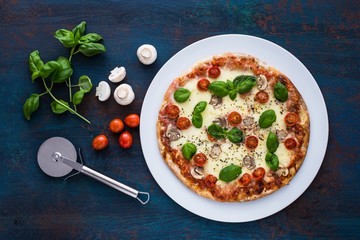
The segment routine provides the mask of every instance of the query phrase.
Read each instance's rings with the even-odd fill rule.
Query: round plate
[[[61,177],[66,175],[71,172],[73,168],[61,162],[53,160],[53,153],[58,152],[63,156],[71,160],[76,161],[77,157],[76,149],[70,141],[64,138],[60,137],[53,137],[46,140],[40,147],[38,151],[37,157],[39,166],[43,172],[50,176],[55,177]]]
[[[322,163],[326,150],[328,138],[328,119],[326,107],[322,94],[314,78],[304,65],[294,56],[283,48],[269,41],[256,37],[244,35],[221,35],[201,40],[192,44],[178,52],[162,67],[154,78],[147,92],[142,106],[140,126],[140,135],[144,156],[149,169],[159,186],[177,203],[194,214],[213,220],[227,222],[244,222],[256,220],[269,216],[285,208],[298,198],[308,187],[315,177]],[[310,116],[310,140],[307,154],[303,164],[299,171],[289,184],[272,194],[258,200],[242,203],[226,203],[210,200],[200,196],[188,188],[175,176],[162,158],[160,154],[156,132],[156,123],[159,109],[162,103],[164,95],[168,87],[173,80],[189,71],[196,62],[208,59],[215,55],[220,55],[226,52],[249,54],[274,67],[290,78],[302,95],[307,105]]]

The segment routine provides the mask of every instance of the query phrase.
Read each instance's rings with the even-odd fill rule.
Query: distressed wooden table
[[[0,178],[0,239],[170,239],[313,238],[356,239],[360,236],[360,190],[359,186],[360,158],[359,144],[360,128],[360,68],[359,64],[360,40],[360,1],[354,1],[173,1],[1,1],[0,28],[1,57],[0,62],[1,95]],[[117,145],[117,135],[109,133],[107,129],[108,122],[115,117],[123,118],[129,113],[140,113],[143,100],[148,87],[156,73],[171,56],[189,44],[206,37],[228,33],[254,35],[276,43],[293,53],[310,71],[316,80],[324,96],[329,114],[330,134],[327,152],[321,168],[314,181],[301,197],[283,210],[267,218],[252,222],[232,224],[207,220],[191,213],[179,206],[160,189],[148,170],[141,149],[138,129],[130,129],[134,136],[134,146],[126,151]],[[83,20],[87,22],[87,32],[97,32],[103,36],[107,52],[89,59],[76,54],[73,59],[74,80],[85,73],[92,79],[94,86],[101,80],[106,80],[110,71],[116,66],[125,66],[128,72],[125,82],[133,86],[137,98],[131,105],[124,107],[117,105],[113,99],[100,103],[95,97],[95,87],[85,98],[77,110],[91,121],[90,125],[70,114],[54,115],[50,109],[50,98],[43,96],[39,110],[33,115],[31,121],[25,120],[22,114],[23,103],[30,94],[43,91],[39,82],[31,83],[27,61],[30,52],[37,49],[44,60],[48,61],[61,55],[67,57],[70,53],[52,35],[59,28],[71,29]],[[81,147],[86,165],[135,188],[149,191],[152,197],[149,203],[143,206],[133,199],[81,174],[67,180],[48,177],[38,167],[36,157],[38,148],[44,140],[54,136],[66,137],[77,147]],[[137,60],[136,51],[142,43],[150,43],[157,47],[158,59],[153,65],[144,66]],[[101,133],[108,134],[110,147],[99,153],[91,149],[92,138]]]

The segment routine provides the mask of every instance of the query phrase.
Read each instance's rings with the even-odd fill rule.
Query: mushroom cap
[[[143,44],[145,45],[141,45],[137,50],[137,57],[138,57],[140,62],[146,65],[150,65],[151,64],[156,60],[157,56],[157,51],[154,46],[153,46],[149,44]]]
[[[121,81],[125,78],[126,74],[126,69],[122,66],[120,67],[115,67],[111,72],[108,78],[110,81],[116,83]]]
[[[104,81],[100,81],[97,87],[96,88],[95,96],[97,96],[100,101],[105,101],[110,97],[111,91],[110,87],[108,83]]]
[[[114,94],[114,98],[118,104],[123,105],[127,105],[131,103],[135,98],[135,95],[133,91],[131,86],[127,84],[121,84],[115,89]]]

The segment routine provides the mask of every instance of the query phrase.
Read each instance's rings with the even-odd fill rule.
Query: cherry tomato
[[[168,116],[173,119],[175,119],[179,117],[180,111],[179,107],[175,105],[170,103],[171,104],[169,104],[165,107],[165,111]]]
[[[246,186],[250,184],[251,180],[252,179],[250,174],[249,173],[245,173],[239,180],[240,183],[244,186]]]
[[[125,120],[124,120],[126,125],[132,128],[134,128],[138,126],[140,122],[140,118],[139,115],[135,114],[130,114],[126,116]]]
[[[242,118],[240,114],[238,112],[234,111],[232,112],[228,115],[227,119],[229,123],[230,124],[234,126],[236,126],[240,124],[242,120]]]
[[[209,174],[205,177],[204,182],[205,180],[205,185],[210,188],[211,188],[215,187],[217,180],[217,178],[213,175]]]
[[[286,125],[289,126],[293,126],[300,121],[300,119],[297,113],[293,112],[290,112],[286,114],[284,120]]]
[[[250,136],[246,138],[245,143],[246,147],[251,150],[255,149],[258,145],[258,140],[256,136]]]
[[[297,143],[295,139],[293,138],[289,138],[285,139],[284,143],[286,148],[290,150],[295,148],[297,145]]]
[[[207,160],[207,158],[205,154],[203,153],[197,153],[196,155],[195,153],[193,160],[194,158],[194,162],[196,166],[200,167],[204,166]]]
[[[197,84],[197,88],[201,91],[207,91],[208,89],[209,84],[210,86],[210,81],[208,79],[204,78],[205,79],[200,79]]]
[[[111,120],[109,124],[109,128],[111,132],[115,133],[119,133],[120,132],[124,129],[124,125],[122,120],[118,118],[114,118],[116,119]]]
[[[132,146],[133,142],[133,138],[130,132],[126,131],[122,133],[121,134],[119,138],[119,143],[121,147],[126,148],[130,148]]]
[[[220,68],[216,66],[212,66],[208,71],[208,73],[209,77],[214,78],[218,78],[220,76],[221,72]]]
[[[264,178],[265,174],[265,169],[261,167],[258,168],[257,168],[252,172],[252,176],[256,181],[260,181]]]
[[[259,102],[260,103],[266,103],[269,99],[269,94],[267,92],[263,91],[258,91],[260,92],[257,92],[255,96],[255,100]]]
[[[181,130],[183,130],[188,129],[191,125],[191,124],[190,120],[186,117],[179,117],[176,123],[177,127]]]
[[[105,149],[108,145],[108,138],[104,135],[102,134],[97,136],[93,139],[92,144],[93,149],[97,150],[101,150]]]

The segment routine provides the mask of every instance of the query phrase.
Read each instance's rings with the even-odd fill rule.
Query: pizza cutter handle
[[[149,193],[145,192],[141,192],[121,183],[98,172],[93,170],[92,169],[85,166],[83,166],[81,170],[82,173],[95,179],[111,187],[128,195],[134,198],[135,198],[143,204],[145,204],[149,201],[150,197]]]

